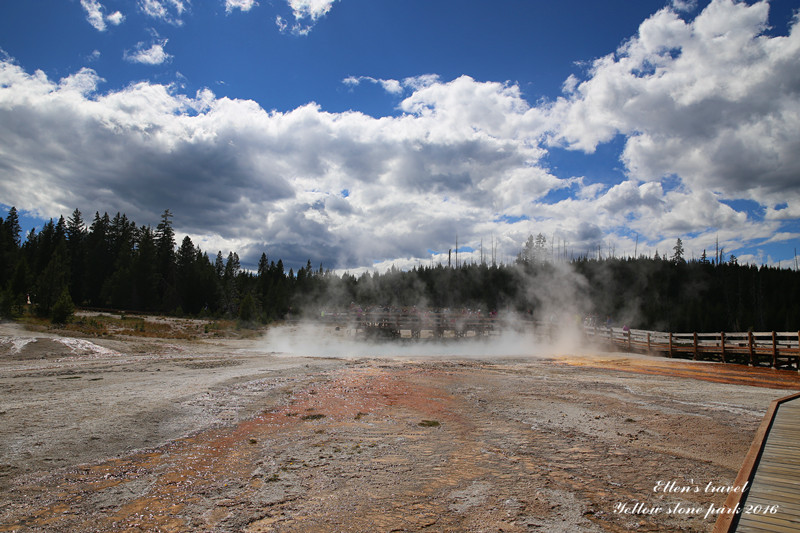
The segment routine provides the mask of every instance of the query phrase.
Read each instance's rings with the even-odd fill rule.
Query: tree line
[[[170,210],[164,212],[157,226],[139,225],[120,212],[113,217],[97,212],[89,225],[85,223],[81,212],[76,209],[68,219],[49,220],[37,234],[33,229],[22,242],[17,211],[12,207],[6,219],[0,221],[0,310],[3,316],[18,316],[30,301],[37,314],[51,317],[61,310],[56,304],[135,311],[168,313],[183,316],[240,317],[247,321],[269,321],[286,316],[293,290],[304,283],[307,271],[285,274],[282,262],[270,262],[262,255],[257,276],[242,269],[238,255],[232,251],[225,258],[220,251],[212,258],[186,237],[177,245]]]
[[[383,273],[337,274],[308,263],[296,271],[262,253],[255,272],[242,268],[237,253],[208,255],[185,236],[178,245],[169,209],[164,212],[155,228],[137,224],[119,212],[113,217],[97,212],[89,225],[77,208],[67,219],[49,220],[38,233],[32,229],[23,241],[17,211],[12,206],[5,219],[0,218],[0,316],[15,317],[29,310],[58,322],[67,320],[75,306],[204,317],[227,317],[255,324],[357,305],[402,307],[457,308],[520,313],[539,320],[578,320],[590,314],[618,325],[651,330],[703,332],[761,330],[794,331],[800,329],[800,272],[765,266],[739,265],[734,256],[723,262],[719,253],[712,259],[685,260],[679,238],[671,257],[601,258],[580,257],[569,259],[547,253],[547,239],[540,234],[524,242],[515,261],[507,264],[465,263],[455,267],[440,265],[420,266],[408,271],[392,268]]]

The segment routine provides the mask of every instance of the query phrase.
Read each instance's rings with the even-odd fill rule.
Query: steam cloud
[[[489,336],[469,336],[464,338],[378,339],[367,336],[353,324],[328,325],[309,316],[296,322],[270,328],[263,340],[264,351],[288,355],[316,357],[361,358],[366,357],[389,358],[412,358],[421,357],[444,358],[543,358],[561,355],[576,355],[584,352],[586,346],[581,326],[583,317],[589,308],[586,293],[587,281],[566,263],[554,263],[547,268],[533,269],[533,273],[523,270],[521,294],[533,305],[530,311],[521,314],[509,307],[500,310],[495,329]],[[426,309],[427,298],[420,283],[419,292],[405,307],[415,306],[419,309]],[[335,310],[338,299],[332,296],[328,302],[315,302],[315,309]]]
[[[495,336],[460,339],[383,340],[367,339],[347,330],[337,330],[305,319],[300,324],[271,327],[264,339],[262,349],[281,355],[354,359],[359,358],[469,358],[483,359],[536,357],[543,358],[560,355],[577,355],[585,349],[579,332],[574,328],[572,332],[562,329],[551,339],[546,339],[531,331],[508,329]]]

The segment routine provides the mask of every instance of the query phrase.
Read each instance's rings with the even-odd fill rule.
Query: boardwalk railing
[[[754,366],[769,366],[775,368],[786,368],[800,370],[800,332],[764,332],[675,333],[600,327],[586,327],[585,332],[587,337],[597,339],[623,350],[662,354],[671,357],[688,357],[694,360],[707,360],[739,363]]]
[[[488,336],[498,331],[500,324],[496,316],[463,310],[444,310],[432,311],[411,309],[395,310],[377,308],[379,309],[357,310],[322,314],[319,319],[326,324],[349,329],[354,333],[370,337],[403,338],[435,338]]]
[[[583,332],[586,337],[621,350],[649,353],[706,361],[715,361],[800,370],[800,332],[758,332],[674,333],[611,327],[583,326]],[[511,329],[522,330],[546,338],[559,329],[556,323],[535,321],[529,316],[516,316],[508,320],[498,316],[465,309],[445,309],[431,310],[412,308],[377,308],[364,309],[356,308],[344,311],[320,313],[319,320],[328,325],[347,329],[355,335],[370,337],[424,339],[487,337]]]

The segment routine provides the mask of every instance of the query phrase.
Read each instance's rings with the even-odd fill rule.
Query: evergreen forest
[[[358,276],[313,267],[310,260],[295,272],[262,252],[256,271],[242,269],[237,252],[208,254],[186,237],[177,242],[170,210],[164,211],[156,227],[138,225],[124,214],[96,214],[89,223],[77,208],[67,219],[49,220],[38,233],[32,230],[23,238],[16,209],[12,207],[5,218],[0,218],[0,316],[13,318],[29,312],[61,323],[70,319],[75,307],[169,314],[179,316],[234,318],[245,324],[255,325],[352,306],[422,306],[430,308],[465,308],[526,314],[545,321],[558,310],[578,319],[592,315],[634,328],[675,332],[756,331],[800,331],[800,271],[739,264],[734,256],[685,260],[680,238],[670,256],[592,258],[585,256],[567,258],[554,253],[541,233],[522,244],[516,260],[507,264],[474,263],[422,266],[406,271],[367,272]]]

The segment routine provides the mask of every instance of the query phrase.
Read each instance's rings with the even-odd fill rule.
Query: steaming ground
[[[616,505],[640,503],[703,510],[724,501],[724,493],[655,494],[652,488],[661,480],[680,484],[731,484],[770,400],[800,389],[797,373],[584,351],[575,358],[567,345],[545,345],[521,333],[483,340],[466,339],[441,342],[360,342],[345,331],[303,327],[272,328],[264,338],[144,339],[118,336],[72,339],[53,332],[31,333],[11,324],[0,324],[0,531],[172,531],[258,532],[263,531],[590,531],[709,531],[715,518],[701,512],[615,513]]]
[[[473,336],[462,338],[433,338],[411,339],[408,331],[403,332],[405,336],[399,339],[372,339],[365,337],[363,332],[348,328],[318,325],[312,322],[274,327],[269,329],[258,349],[265,352],[289,356],[302,356],[352,359],[373,357],[378,358],[468,358],[472,359],[549,358],[561,355],[575,356],[588,353],[589,348],[584,345],[582,337],[577,331],[563,330],[552,339],[547,339],[532,333],[508,328],[499,333],[482,337]]]

